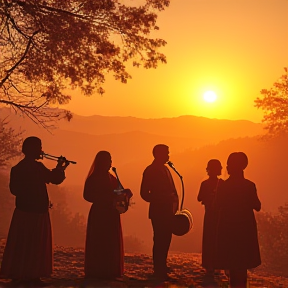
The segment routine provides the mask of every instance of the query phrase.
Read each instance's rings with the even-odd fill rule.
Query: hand
[[[115,194],[114,197],[116,201],[124,201],[126,199],[126,195],[123,193],[119,194]]]
[[[130,199],[133,195],[132,191],[130,189],[126,188],[125,190],[124,188],[124,191],[128,198]]]
[[[56,168],[59,169],[65,170],[66,168],[70,163],[70,161],[68,161],[65,157],[61,156],[59,157],[57,163],[58,161]]]

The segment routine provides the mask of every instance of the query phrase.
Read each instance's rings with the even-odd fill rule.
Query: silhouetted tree
[[[257,218],[259,241],[263,266],[272,273],[273,273],[287,277],[288,275],[287,264],[288,266],[288,249],[287,251],[288,243],[288,202],[283,206],[279,206],[277,214],[273,214],[269,212],[264,212],[258,213]]]
[[[262,121],[266,124],[266,129],[268,130],[268,134],[275,136],[281,134],[288,134],[288,67],[284,67],[285,74],[280,77],[273,85],[273,86],[270,90],[264,89],[259,92],[263,95],[263,99],[258,97],[255,101],[255,106],[263,110],[264,112],[264,117]]]
[[[9,122],[5,119],[0,119],[0,144],[1,142],[0,149],[0,167],[5,167],[11,159],[17,157],[21,155],[22,135],[22,131],[18,132],[17,132],[12,128],[7,126]]]
[[[9,228],[15,204],[14,205],[15,200],[14,196],[10,193],[9,186],[9,175],[7,171],[0,171],[0,201],[1,205],[0,214],[0,238],[6,238],[8,233]]]
[[[50,213],[52,222],[53,238],[54,243],[58,245],[67,246],[84,247],[85,242],[86,230],[86,223],[87,221],[83,215],[79,213],[72,213],[69,207],[67,199],[71,191],[64,187],[59,187],[55,185],[48,185],[48,192],[53,205],[52,209],[50,209]]]
[[[97,1],[83,0],[5,0],[0,2],[0,44],[1,48],[0,61],[0,102],[9,105],[17,111],[20,111],[45,128],[53,118],[63,116],[69,120],[72,114],[67,111],[53,110],[50,104],[65,104],[72,98],[63,92],[63,88],[69,86],[73,88],[80,87],[85,95],[90,95],[96,91],[101,94],[105,92],[101,86],[105,81],[106,74],[111,72],[116,80],[126,83],[131,76],[126,69],[126,62],[132,59],[134,67],[142,65],[146,68],[156,68],[159,62],[166,62],[166,57],[157,50],[166,44],[164,40],[151,37],[151,31],[159,29],[156,24],[157,12],[165,9],[169,4],[170,0],[143,0],[135,4],[131,2],[130,6],[122,0],[101,0]]]

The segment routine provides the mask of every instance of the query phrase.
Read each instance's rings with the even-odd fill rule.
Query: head
[[[152,152],[154,157],[156,161],[162,164],[162,163],[164,164],[169,161],[169,147],[167,145],[161,144],[159,144],[154,147]]]
[[[23,141],[22,147],[22,151],[26,158],[39,159],[41,158],[42,152],[42,146],[41,139],[37,138],[39,137],[32,136],[27,138]]]
[[[206,169],[208,175],[211,176],[217,176],[221,175],[222,167],[221,162],[217,159],[212,159],[208,161]]]
[[[227,171],[229,175],[237,174],[243,172],[246,167],[247,167],[248,163],[248,159],[247,155],[243,152],[234,152],[230,154],[227,160]]]
[[[95,173],[100,172],[108,172],[111,167],[112,163],[112,161],[111,154],[107,151],[99,151],[96,155],[89,172],[88,174],[88,178],[91,174]]]

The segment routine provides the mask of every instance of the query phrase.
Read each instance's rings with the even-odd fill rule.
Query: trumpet
[[[63,156],[62,155],[58,157],[59,156],[54,156],[50,154],[43,152],[42,151],[41,159],[45,158],[50,160],[54,160],[54,161],[67,163],[67,165],[71,163],[72,164],[76,164],[77,162],[70,160],[68,160]]]

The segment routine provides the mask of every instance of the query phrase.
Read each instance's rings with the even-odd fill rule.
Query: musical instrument
[[[65,169],[70,163],[72,164],[76,164],[76,162],[71,160],[67,160],[64,156],[60,155],[62,156],[54,156],[50,154],[46,153],[42,151],[41,159],[45,158],[51,160],[53,160],[58,162],[57,166]]]
[[[183,209],[184,195],[184,185],[183,178],[180,174],[176,169],[171,161],[166,162],[176,173],[180,178],[181,179],[182,191],[182,197],[181,201],[180,210],[176,212],[173,219],[172,228],[172,232],[173,234],[178,236],[182,236],[186,234],[192,229],[193,225],[193,218],[191,212],[187,209]]]
[[[133,195],[130,189],[125,189],[121,183],[120,181],[115,167],[113,167],[111,168],[115,175],[118,182],[118,188],[114,190],[114,194],[115,192],[117,196],[114,204],[119,213],[120,214],[124,213],[127,211],[130,204],[130,199],[132,196]]]

